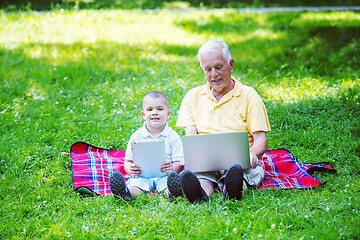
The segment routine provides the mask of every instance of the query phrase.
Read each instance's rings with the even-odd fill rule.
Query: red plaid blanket
[[[93,191],[98,194],[103,195],[111,194],[109,183],[109,178],[114,170],[121,172],[127,178],[128,176],[124,169],[124,162],[125,150],[111,150],[99,148],[83,142],[78,142],[73,144],[70,151],[71,155],[72,169],[72,174],[74,187],[75,191],[81,187],[85,187]],[[315,170],[333,173],[337,172],[329,163],[304,163],[298,162],[288,150],[284,149],[266,151],[262,159],[262,163],[265,170],[265,177],[258,190],[271,189],[309,188],[323,184],[320,179],[314,177],[309,174],[310,170]]]
[[[272,189],[279,189],[302,188],[311,188],[322,184],[323,182],[319,179],[309,175],[315,171],[331,173],[336,173],[336,170],[330,164],[325,162],[319,163],[304,163],[298,162],[296,158],[286,149],[279,149],[277,150],[271,150],[266,152],[262,158],[261,162],[263,167],[265,171],[265,175],[264,179],[262,183],[258,189],[263,190],[267,188]]]

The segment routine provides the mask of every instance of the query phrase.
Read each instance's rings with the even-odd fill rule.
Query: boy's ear
[[[171,114],[171,111],[169,109],[167,116],[167,118],[168,120]]]
[[[142,110],[141,113],[141,114],[145,121],[145,114]]]

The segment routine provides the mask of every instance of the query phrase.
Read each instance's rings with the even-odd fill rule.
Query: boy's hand
[[[165,161],[164,162],[160,168],[160,172],[167,173],[171,173],[169,172],[173,171],[173,166],[171,162],[172,161],[167,160]]]
[[[256,154],[254,154],[251,150],[250,153],[250,164],[252,169],[255,169],[259,163],[259,160]]]
[[[141,168],[142,167],[140,167],[134,163],[133,162],[129,164],[128,173],[129,175],[133,177],[141,175],[143,172]]]

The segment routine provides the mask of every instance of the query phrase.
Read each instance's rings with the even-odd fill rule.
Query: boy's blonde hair
[[[157,91],[153,91],[148,93],[144,96],[142,104],[142,108],[144,108],[144,103],[146,98],[159,98],[163,100],[164,100],[165,104],[167,108],[170,108],[169,102],[167,97],[164,93]]]

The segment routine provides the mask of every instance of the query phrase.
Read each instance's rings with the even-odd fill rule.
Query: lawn
[[[145,11],[91,10],[72,11],[54,10],[41,12],[0,12],[0,215],[0,239],[7,239],[220,239],[360,239],[360,207],[359,198],[360,184],[360,69],[360,12],[303,12],[258,14],[223,11],[157,12]],[[102,148],[125,149],[129,135],[143,123],[140,113],[141,99],[146,93],[153,90],[163,91],[169,97],[172,113],[169,124],[183,136],[183,130],[175,127],[177,111],[187,90],[206,82],[196,59],[197,49],[208,39],[223,40],[229,44],[235,63],[234,75],[242,82],[255,88],[263,98],[269,115],[272,131],[267,134],[270,149],[287,148],[302,162],[328,162],[339,171],[335,174],[315,174],[327,184],[312,189],[274,190],[259,191],[251,188],[241,202],[223,201],[219,195],[211,196],[211,202],[193,205],[185,200],[171,204],[166,198],[142,196],[129,203],[117,201],[111,196],[83,198],[73,191],[69,150],[74,141],[84,141]]]

